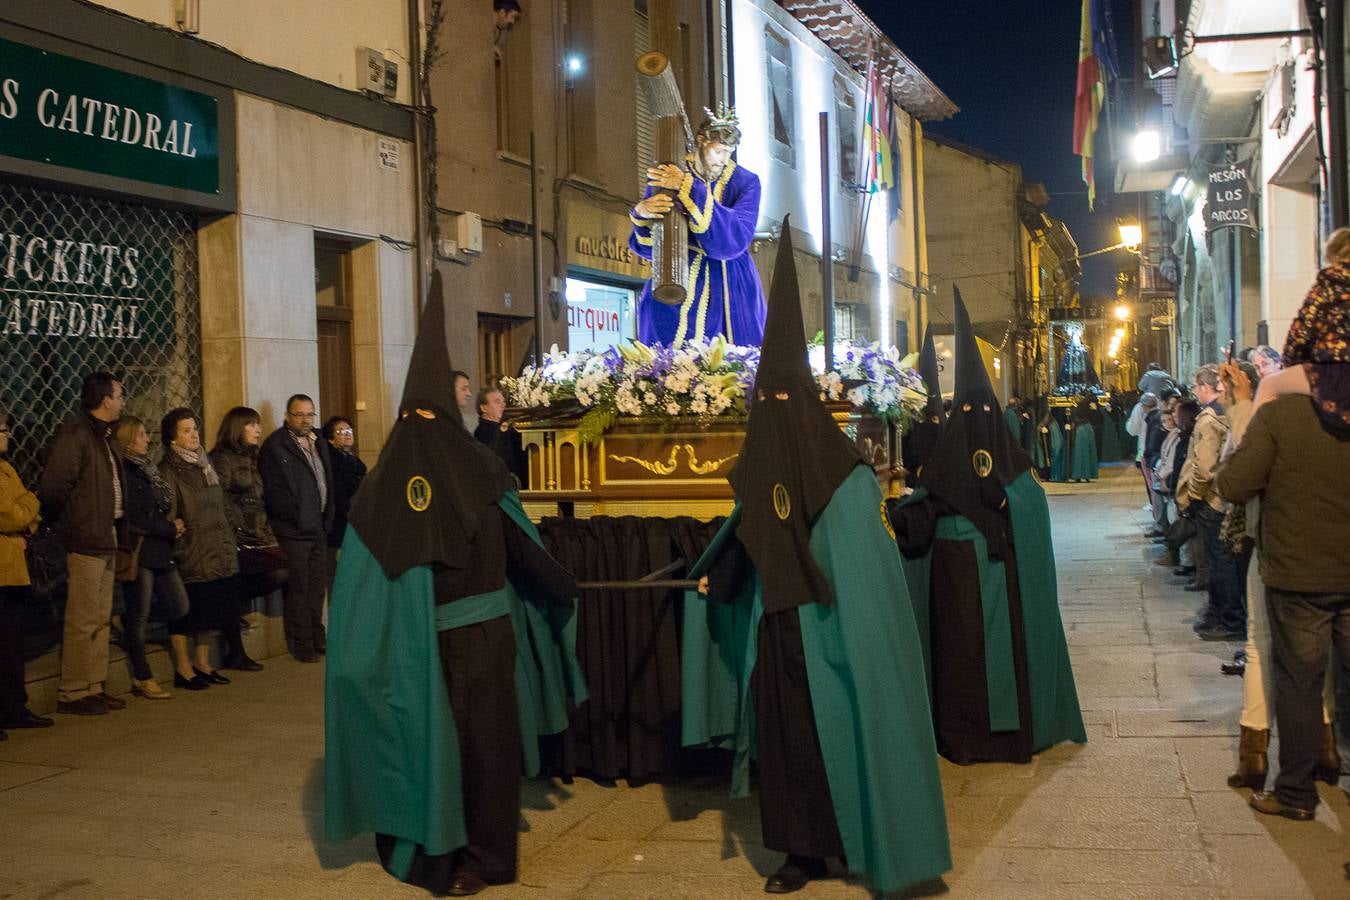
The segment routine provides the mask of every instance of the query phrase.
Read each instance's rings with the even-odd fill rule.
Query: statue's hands
[[[666,190],[679,190],[683,183],[685,176],[684,170],[674,164],[661,164],[647,168],[648,185],[654,188]]]
[[[639,217],[649,219],[655,219],[663,217],[673,208],[674,202],[673,198],[667,194],[657,193],[639,202],[634,209]]]

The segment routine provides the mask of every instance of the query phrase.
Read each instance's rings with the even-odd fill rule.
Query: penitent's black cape
[[[769,314],[753,391],[745,439],[738,459],[728,478],[742,513],[736,535],[750,557],[762,581],[765,612],[773,613],[807,604],[833,602],[833,589],[810,554],[811,526],[851,471],[864,460],[819,399],[819,388],[809,368],[788,219],[785,219],[768,302],[770,310],[794,305],[793,314]]]
[[[368,475],[354,499],[348,521],[391,580],[417,565],[438,564],[455,571],[466,567],[484,516],[513,485],[508,473],[493,453],[465,430],[453,394],[453,372],[444,345],[445,316],[440,272],[433,275],[426,307],[423,312],[400,407],[400,415],[373,471]]]
[[[939,366],[931,323],[925,330],[924,342],[919,357],[919,373],[924,383],[927,394],[927,400],[921,415],[902,440],[902,461],[907,471],[907,483],[912,486],[916,485],[931,454],[941,435],[945,419],[940,383]]]

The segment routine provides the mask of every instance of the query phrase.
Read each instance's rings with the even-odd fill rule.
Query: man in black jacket
[[[266,439],[259,452],[259,466],[269,523],[289,563],[290,577],[284,590],[284,625],[289,651],[300,662],[316,662],[327,647],[322,618],[327,572],[325,539],[334,517],[334,484],[328,444],[314,429],[315,409],[312,398],[298,393],[287,400],[285,424]]]
[[[99,371],[86,376],[81,386],[81,410],[72,415],[57,432],[43,473],[39,492],[44,519],[54,522],[67,553],[68,591],[64,618],[58,712],[81,715],[101,715],[126,706],[125,701],[107,694],[106,684],[118,524],[123,517],[123,473],[120,446],[112,435],[112,426],[119,418],[123,403],[123,386],[112,374]]]

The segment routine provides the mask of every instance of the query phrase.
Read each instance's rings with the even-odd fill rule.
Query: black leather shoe
[[[1254,794],[1249,801],[1249,805],[1258,812],[1270,815],[1278,815],[1296,821],[1303,822],[1313,820],[1316,811],[1287,805],[1280,801],[1274,793],[1268,792],[1259,792]]]
[[[316,663],[320,661],[318,653],[309,649],[298,649],[292,652],[292,656],[299,662],[306,663]]]
[[[21,716],[16,719],[4,722],[3,727],[7,729],[38,728],[52,727],[54,720],[49,717],[38,716],[25,708]]]
[[[1220,665],[1220,670],[1223,675],[1230,676],[1245,676],[1245,662],[1235,662],[1224,663]]]
[[[803,889],[812,878],[823,878],[827,872],[824,860],[813,858],[789,855],[784,864],[766,880],[764,889],[766,893],[790,893]]]
[[[193,670],[196,676],[204,679],[212,684],[221,685],[225,685],[230,683],[230,679],[222,675],[217,671],[205,672],[193,666]]]
[[[109,710],[120,710],[125,708],[127,704],[125,700],[112,696],[105,691],[95,695]]]
[[[57,713],[86,716],[105,715],[109,712],[108,706],[98,697],[94,695],[88,695],[75,701],[59,701],[57,705]]]
[[[475,895],[487,888],[487,882],[470,872],[459,872],[452,875],[446,890],[446,895],[458,897]]]
[[[1204,592],[1208,590],[1208,586],[1193,582],[1186,584],[1183,589],[1188,592]]]
[[[179,687],[191,691],[198,691],[207,689],[212,685],[206,678],[199,674],[195,674],[191,679],[188,679],[175,671],[174,680],[175,687]]]
[[[1210,627],[1196,631],[1197,636],[1206,641],[1236,641],[1245,640],[1245,635],[1243,632],[1226,629],[1220,626]]]
[[[255,672],[263,670],[263,665],[244,654],[227,659],[222,664],[222,668],[247,672]]]

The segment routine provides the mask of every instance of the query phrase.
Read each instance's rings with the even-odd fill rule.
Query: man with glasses
[[[289,650],[299,662],[317,662],[327,648],[322,616],[327,575],[326,538],[334,517],[334,485],[332,464],[328,444],[314,429],[315,407],[311,397],[300,393],[288,398],[284,425],[265,439],[258,457],[268,521],[288,561],[290,576],[284,590],[284,627]]]

